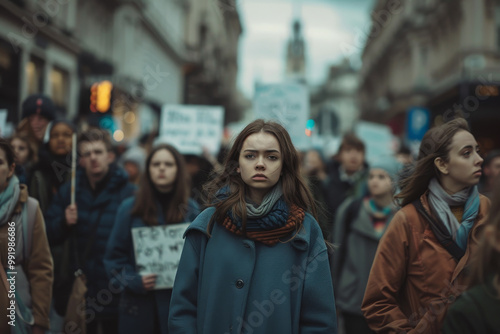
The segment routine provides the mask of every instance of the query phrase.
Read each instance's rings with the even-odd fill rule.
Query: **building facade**
[[[358,71],[353,68],[348,60],[344,59],[340,64],[330,66],[328,76],[324,83],[319,86],[312,89],[311,94],[311,115],[316,121],[320,135],[329,136],[339,136],[353,129],[355,121],[359,118],[358,93]]]
[[[225,108],[225,124],[240,120],[246,110],[250,108],[250,103],[237,88],[238,58],[238,44],[242,29],[240,17],[236,0],[190,0],[188,8],[185,43],[189,61],[184,65],[185,81],[184,100],[186,104],[207,105],[219,105]]]
[[[434,0],[419,1],[401,0],[378,0],[372,12],[372,30],[367,34],[366,43],[362,55],[363,63],[360,75],[360,86],[359,90],[361,113],[361,117],[366,120],[389,124],[395,134],[404,136],[407,110],[416,107],[429,109],[431,125],[437,125],[459,116],[466,118],[478,140],[485,150],[500,146],[500,137],[492,124],[498,124],[500,117],[495,111],[499,103],[500,63],[500,3],[490,0],[460,0],[456,1]]]
[[[41,92],[52,97],[58,107],[60,116],[106,127],[117,133],[116,140],[136,137],[140,134],[156,130],[162,104],[202,104],[223,105],[237,120],[241,107],[241,98],[236,86],[238,40],[242,30],[236,6],[230,1],[202,0],[113,0],[107,1],[87,0],[0,0],[0,107],[9,109],[9,121],[15,124],[19,121],[21,103],[29,94]],[[93,88],[104,81],[113,84],[109,109],[101,113],[90,110]],[[209,89],[205,89],[203,80],[207,80]]]
[[[77,40],[73,35],[76,24],[76,3],[72,1],[65,1],[62,5],[55,1],[18,0],[14,1],[0,0],[0,109],[8,109],[8,122],[15,124],[19,121],[21,103],[29,95],[35,93],[44,93],[52,97],[60,114],[76,115],[78,104],[79,89],[78,70],[78,55],[81,49]]]

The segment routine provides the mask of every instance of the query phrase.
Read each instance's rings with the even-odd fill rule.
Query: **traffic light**
[[[90,108],[91,112],[96,113],[94,112],[106,113],[110,109],[111,103],[111,94],[113,87],[112,83],[109,81],[103,81],[101,82],[95,83],[91,86],[90,103]]]
[[[111,105],[111,93],[113,86],[111,82],[109,81],[103,81],[98,85],[97,94],[97,99],[96,108],[98,112],[104,113],[108,111]]]
[[[97,100],[98,83],[94,83],[91,87],[90,92],[91,90],[90,97],[90,109],[93,113],[97,112],[96,106]]]
[[[315,125],[315,121],[313,119],[309,119],[306,124],[306,127],[305,132],[306,136],[310,137],[312,135],[312,131]]]

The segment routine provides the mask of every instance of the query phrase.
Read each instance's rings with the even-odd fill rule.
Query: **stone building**
[[[21,102],[31,93],[42,92],[52,97],[60,110],[60,115],[102,125],[103,117],[111,122],[113,130],[119,129],[121,133],[114,139],[136,137],[141,133],[156,130],[162,104],[200,104],[223,105],[233,119],[238,119],[245,102],[236,87],[238,39],[242,29],[234,0],[112,0],[108,1],[86,0],[0,0],[0,107],[9,109],[9,122],[18,123]],[[110,81],[113,87],[109,111],[102,114],[90,111],[91,86],[102,81]]]
[[[237,121],[243,116],[244,111],[250,107],[250,103],[237,88],[238,58],[238,46],[239,38],[242,32],[242,27],[236,0],[190,0],[188,7],[185,42],[189,61],[184,65],[185,81],[184,100],[186,104],[211,105],[222,105],[225,110],[225,124]]]
[[[338,136],[348,131],[352,130],[355,122],[359,118],[358,95],[358,71],[352,67],[346,58],[339,64],[330,66],[328,75],[324,83],[311,89],[311,116],[316,119],[316,123],[319,129],[319,134],[329,136]]]
[[[418,1],[388,0],[378,0],[372,12],[372,30],[366,34],[367,40],[362,54],[363,64],[360,75],[360,87],[359,94],[362,119],[390,124],[396,135],[404,135],[405,130],[406,112],[413,107],[423,107],[429,110],[431,118],[431,125],[436,125],[458,116],[466,117],[477,138],[485,150],[500,146],[500,136],[492,124],[498,124],[500,116],[496,111],[499,104],[500,62],[500,3],[490,0],[459,0],[455,1],[435,0]]]

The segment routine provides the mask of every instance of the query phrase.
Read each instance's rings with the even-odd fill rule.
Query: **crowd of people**
[[[1,269],[0,308],[7,311],[0,323],[0,333],[245,333],[500,333],[500,151],[494,150],[483,155],[465,119],[457,118],[426,132],[415,160],[405,147],[367,163],[365,143],[353,134],[345,134],[334,157],[325,157],[320,149],[297,152],[286,129],[274,121],[257,120],[249,123],[220,157],[183,155],[171,144],[151,141],[118,153],[107,130],[97,128],[79,129],[68,120],[56,118],[54,103],[45,95],[32,95],[22,104],[22,119],[12,137],[0,139],[0,251]],[[190,222],[184,233],[184,242],[173,287],[157,288],[158,272],[144,272],[138,265],[132,231]],[[76,308],[85,325],[68,321],[68,309],[75,294],[75,275],[83,275],[85,283],[84,302]],[[77,146],[78,166],[73,177],[73,144]]]

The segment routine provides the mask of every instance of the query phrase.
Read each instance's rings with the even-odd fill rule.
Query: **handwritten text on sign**
[[[181,224],[147,227],[142,227],[132,228],[132,233],[136,262],[137,271],[142,275],[153,274],[157,274],[155,289],[159,289],[172,288],[180,259],[184,243],[183,234],[190,223],[181,223]]]
[[[224,111],[222,107],[210,106],[182,105],[164,105],[162,111],[160,130],[160,136],[173,145],[183,154],[194,154],[198,155],[202,154],[204,146],[211,154],[215,155],[219,152],[223,131],[224,115]]]

